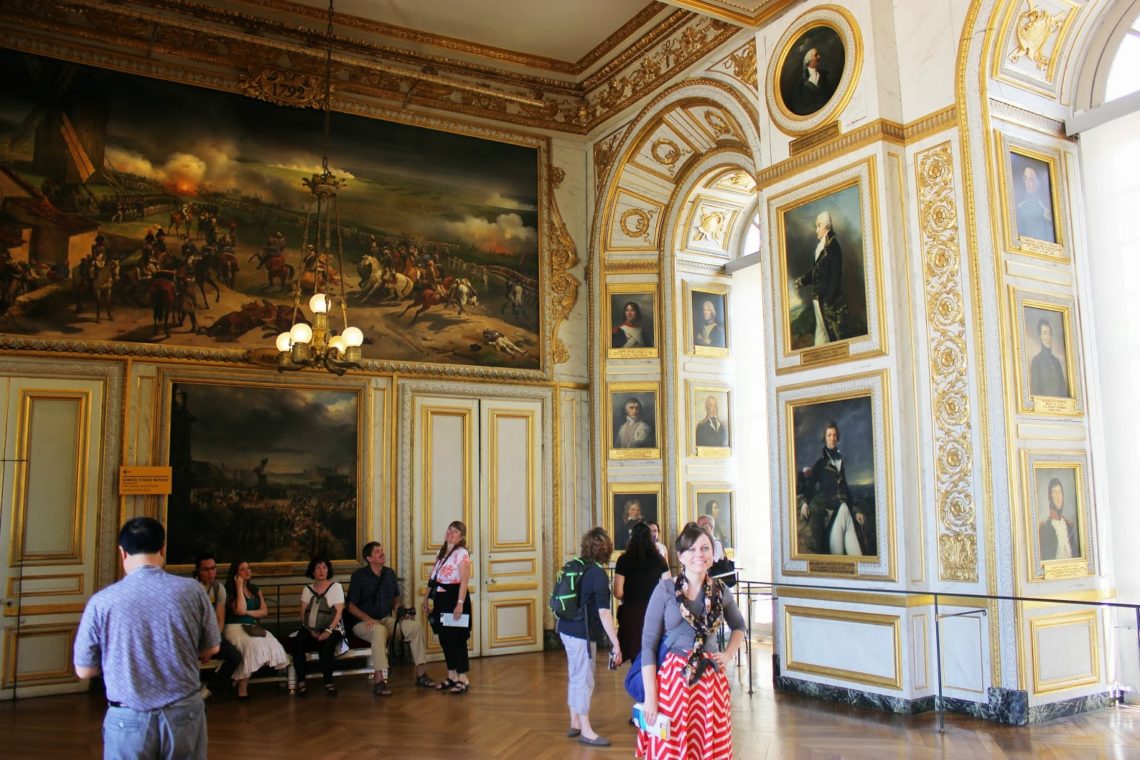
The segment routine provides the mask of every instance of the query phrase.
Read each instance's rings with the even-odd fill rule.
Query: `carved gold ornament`
[[[1068,12],[1064,10],[1053,15],[1033,5],[1032,0],[1025,0],[1026,9],[1018,18],[1015,31],[1017,45],[1007,58],[1012,63],[1016,63],[1023,54],[1034,62],[1040,70],[1044,71],[1048,68],[1049,59],[1045,54],[1045,49],[1050,38],[1058,29]]]
[[[655,161],[663,166],[672,167],[676,164],[681,155],[681,151],[678,145],[673,141],[667,138],[658,138],[651,143],[650,154]]]
[[[713,110],[707,110],[704,114],[704,119],[706,123],[718,137],[731,134],[731,129],[728,123],[721,114]]]
[[[699,222],[696,226],[694,236],[697,241],[708,239],[715,243],[719,244],[723,234],[723,229],[725,221],[725,215],[724,211],[718,210],[705,210],[700,215]]]
[[[758,85],[758,66],[755,39],[750,39],[747,44],[735,51],[716,67],[722,69],[738,80],[754,88]]]
[[[657,211],[653,209],[648,211],[637,208],[631,208],[623,212],[619,220],[619,227],[625,235],[632,238],[641,238],[648,239],[651,225],[651,216]]]
[[[925,297],[932,392],[934,403],[935,488],[937,499],[939,578],[946,581],[973,582],[978,580],[976,513],[971,486],[973,467],[967,375],[966,323],[961,290],[960,244],[950,144],[946,142],[916,155],[922,259],[925,276]]]
[[[239,77],[239,86],[243,94],[249,97],[284,106],[320,108],[322,102],[323,90],[323,82],[320,78],[304,74],[267,69],[263,69],[255,75]]]
[[[610,136],[594,144],[593,150],[595,171],[595,194],[600,192],[615,158],[617,148],[625,134],[627,128],[622,128]]]
[[[565,170],[556,166],[551,168],[551,185],[553,189],[559,189],[565,178]]]
[[[551,212],[547,224],[547,238],[550,242],[551,274],[550,300],[547,308],[549,332],[552,348],[552,359],[555,364],[567,363],[571,359],[569,350],[558,334],[562,325],[569,317],[578,299],[579,281],[569,272],[580,262],[574,243],[562,218],[555,199],[552,194],[551,199]]]

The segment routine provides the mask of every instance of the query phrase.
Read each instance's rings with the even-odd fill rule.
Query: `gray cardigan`
[[[675,592],[675,580],[671,578],[662,580],[654,590],[647,607],[644,623],[642,641],[642,651],[652,653],[650,657],[655,656],[662,637],[668,636],[670,652],[685,654],[692,650],[695,643],[695,631],[681,615]],[[723,618],[732,631],[745,631],[745,622],[730,589],[725,588],[723,598]],[[705,651],[710,652],[720,651],[716,636],[709,636],[705,643]],[[703,608],[705,597],[703,588],[694,601]]]

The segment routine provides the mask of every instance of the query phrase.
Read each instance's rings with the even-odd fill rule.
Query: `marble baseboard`
[[[1110,692],[1103,692],[1047,704],[1030,707],[1028,713],[1028,723],[1036,724],[1052,720],[1057,718],[1066,717],[1111,706],[1115,702]]]
[[[782,676],[777,676],[774,680],[776,690],[791,692],[805,696],[863,708],[876,709],[894,713],[910,715],[928,711],[934,709],[935,701],[933,696],[921,697],[913,700],[895,696],[876,693]]]

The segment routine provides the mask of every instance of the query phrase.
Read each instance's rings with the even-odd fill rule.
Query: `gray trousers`
[[[565,648],[568,662],[568,674],[567,703],[570,710],[576,714],[584,715],[588,714],[595,683],[594,671],[595,667],[596,644],[587,640],[559,634]]]

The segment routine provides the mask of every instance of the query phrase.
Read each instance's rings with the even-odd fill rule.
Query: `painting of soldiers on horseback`
[[[292,323],[296,291],[305,304],[317,281],[327,278],[338,294],[342,283],[353,324],[364,330],[364,359],[425,362],[526,369],[542,369],[539,165],[543,141],[522,137],[517,144],[333,112],[329,168],[347,182],[339,194],[339,226],[344,245],[343,265],[329,261],[304,240],[306,194],[301,181],[320,165],[320,115],[312,110],[282,107],[244,97],[0,50],[0,75],[9,83],[0,94],[0,343],[10,336],[246,350],[267,348]]]

